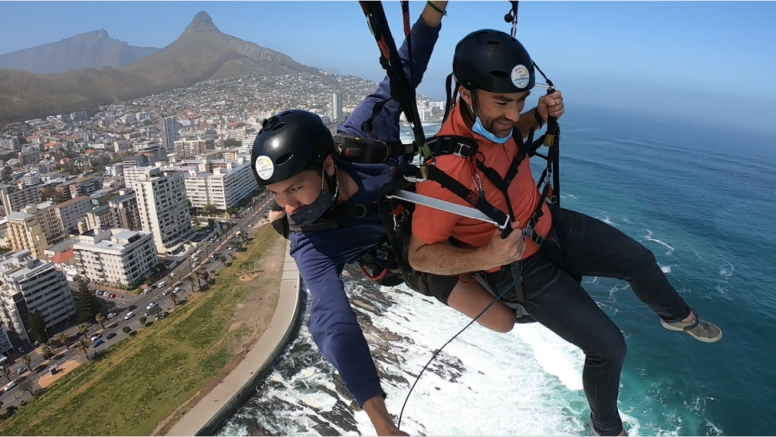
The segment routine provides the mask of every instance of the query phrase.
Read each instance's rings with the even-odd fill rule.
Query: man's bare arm
[[[409,263],[416,270],[434,274],[447,276],[479,271],[486,271],[498,266],[507,265],[522,258],[525,248],[524,239],[518,227],[519,222],[512,222],[513,231],[505,239],[501,238],[500,233],[495,230],[490,242],[485,248],[471,249],[460,248],[443,243],[430,245],[426,244],[412,235],[408,249]]]
[[[463,249],[443,243],[431,245],[426,244],[412,235],[409,246],[409,261],[412,268],[419,271],[446,276],[491,269],[487,248],[475,249]]]

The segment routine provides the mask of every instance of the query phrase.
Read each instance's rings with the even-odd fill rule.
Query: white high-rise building
[[[340,93],[333,93],[332,96],[331,121],[335,123],[340,123],[344,122],[342,112],[342,97]]]
[[[158,168],[150,168],[134,182],[134,186],[143,230],[152,233],[154,238],[154,243],[159,254],[167,254],[174,253],[193,236],[183,173],[171,172],[166,175]]]
[[[178,139],[177,122],[177,118],[173,116],[174,117],[163,117],[161,125],[161,132],[162,146],[166,151],[168,153],[173,153],[175,149],[174,142]]]
[[[241,157],[234,161],[222,160],[205,160],[196,168],[190,168],[185,178],[186,194],[193,208],[202,208],[209,204],[222,211],[235,206],[259,186],[252,174],[251,166],[249,160]],[[202,167],[211,170],[211,172],[202,172]]]
[[[45,320],[47,327],[51,327],[77,314],[75,303],[65,276],[59,271],[55,269],[53,263],[36,259],[27,249],[0,256],[0,311],[0,317],[5,325],[17,332],[19,336],[29,342],[35,341],[34,337],[28,324],[29,313],[39,311]]]
[[[118,228],[104,230],[97,228],[78,236],[79,242],[73,245],[74,254],[79,273],[98,283],[102,283],[117,287],[133,288],[141,282],[157,264],[157,252],[155,248],[152,234],[144,231],[134,231]]]

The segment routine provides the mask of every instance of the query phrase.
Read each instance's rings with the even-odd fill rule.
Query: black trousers
[[[680,321],[690,315],[690,308],[671,285],[658,265],[652,252],[617,229],[601,221],[583,214],[556,207],[553,212],[553,232],[546,244],[560,244],[561,263],[553,260],[548,251],[544,250],[522,261],[523,306],[534,319],[566,340],[582,349],[586,356],[583,373],[583,386],[591,408],[593,425],[601,435],[618,435],[622,430],[622,422],[617,409],[617,403],[620,375],[627,348],[620,330],[580,285],[579,279],[584,276],[614,278],[627,281],[636,296],[666,322]],[[513,281],[512,268],[503,268],[498,272],[486,276],[498,294]]]

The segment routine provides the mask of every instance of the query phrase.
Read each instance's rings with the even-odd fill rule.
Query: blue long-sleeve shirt
[[[289,237],[291,242],[290,254],[295,260],[301,276],[310,292],[313,300],[310,310],[309,331],[324,356],[338,371],[347,388],[360,405],[374,396],[384,395],[369,348],[344,291],[342,273],[344,266],[360,259],[384,237],[385,230],[378,214],[374,212],[361,219],[344,219],[338,229],[309,232],[292,232]],[[370,117],[375,103],[390,97],[391,91],[387,75],[375,92],[367,97],[344,124],[338,125],[338,132],[364,138],[374,138],[391,143],[399,141],[399,105],[393,101],[385,105],[381,113],[373,122],[373,130],[368,134],[361,131],[361,124]],[[360,203],[366,205],[377,203],[381,188],[396,176],[395,161],[378,164],[355,164],[335,158],[338,170],[347,172],[358,185],[358,192],[340,206],[346,208]],[[420,18],[411,29],[413,52],[412,86],[417,88],[425,72],[441,27],[431,28]],[[409,64],[406,40],[398,52],[404,68],[409,78]]]

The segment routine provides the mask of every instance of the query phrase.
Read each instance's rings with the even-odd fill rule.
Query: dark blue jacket
[[[362,219],[345,220],[338,229],[310,232],[292,232],[289,237],[291,244],[290,254],[294,259],[313,300],[310,311],[309,329],[315,342],[324,356],[338,371],[344,383],[360,405],[374,396],[384,395],[369,348],[344,291],[342,279],[344,265],[357,261],[381,240],[385,233],[380,217],[375,212]],[[388,103],[373,123],[373,130],[368,134],[361,131],[361,124],[370,117],[375,103],[390,96],[390,83],[387,75],[375,92],[367,97],[342,126],[337,127],[338,132],[356,136],[379,139],[388,142],[398,142],[400,109],[396,101]],[[338,171],[346,171],[358,185],[358,192],[340,206],[347,207],[357,204],[376,204],[381,188],[393,178],[396,172],[394,161],[380,164],[354,164],[335,158]],[[417,87],[426,69],[441,27],[431,28],[420,18],[411,29],[413,56],[413,86]],[[409,77],[406,40],[398,52]]]

